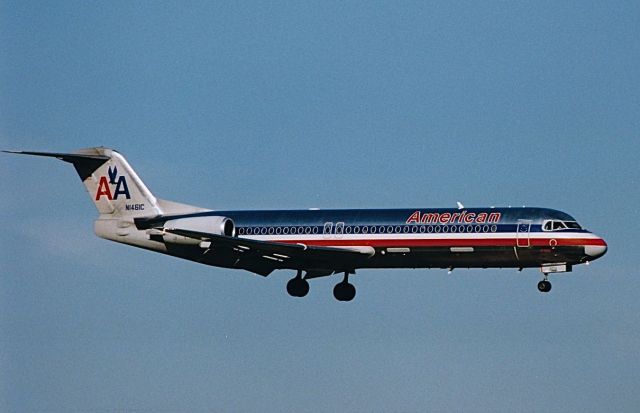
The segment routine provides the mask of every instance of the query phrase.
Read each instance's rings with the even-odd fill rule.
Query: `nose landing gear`
[[[551,283],[547,280],[547,277],[546,274],[544,280],[540,281],[537,286],[539,291],[545,293],[549,292],[550,291],[552,287]]]

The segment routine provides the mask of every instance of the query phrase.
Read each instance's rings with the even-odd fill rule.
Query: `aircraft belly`
[[[584,255],[584,247],[563,247],[549,248],[531,247],[521,248],[502,246],[463,248],[449,247],[380,248],[375,248],[375,254],[369,257],[365,256],[352,259],[328,262],[316,259],[305,259],[274,261],[260,256],[243,256],[227,250],[208,250],[193,246],[168,246],[167,254],[209,265],[227,268],[245,269],[263,275],[277,269],[300,269],[308,271],[337,272],[362,268],[497,268],[539,267],[542,263],[557,262],[565,262],[571,264],[582,262]]]
[[[366,268],[400,268],[404,267],[419,268],[438,268],[461,267],[479,268],[486,267],[513,267],[518,265],[513,249],[509,247],[476,247],[462,252],[454,251],[452,252],[450,247],[431,247],[429,248],[411,248],[409,252],[404,252],[398,253],[392,252],[388,252],[383,248],[377,250],[375,256],[370,259],[367,264]]]
[[[517,248],[519,261],[522,267],[536,267],[541,265],[541,264],[553,262],[565,262],[569,264],[577,264],[583,262],[585,256],[584,251],[584,247],[580,246],[564,246],[555,248],[545,247]]]
[[[400,268],[404,267],[419,268],[470,268],[537,267],[544,263],[557,262],[578,263],[584,254],[583,249],[578,247],[566,247],[554,249],[531,247],[525,249],[512,247],[475,247],[464,252],[452,251],[450,247],[432,247],[430,248],[411,248],[409,252],[403,252],[397,253],[389,252],[384,248],[376,249],[376,254],[366,262],[365,268]]]

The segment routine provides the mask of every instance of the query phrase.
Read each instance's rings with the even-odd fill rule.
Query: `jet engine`
[[[179,218],[166,221],[163,226],[163,230],[181,230],[232,237],[235,236],[235,223],[229,218],[221,216],[202,216],[198,217]],[[168,243],[187,245],[198,245],[201,240],[180,235],[164,232],[163,237],[164,241]]]

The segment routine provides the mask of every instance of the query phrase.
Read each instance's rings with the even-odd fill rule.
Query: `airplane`
[[[101,238],[213,266],[244,270],[266,277],[275,270],[291,270],[297,273],[287,284],[287,292],[293,297],[305,297],[309,291],[309,279],[343,273],[342,280],[334,286],[333,295],[338,301],[351,301],[357,293],[349,278],[358,269],[381,268],[438,268],[452,271],[457,268],[539,268],[543,278],[538,284],[538,291],[547,293],[551,290],[548,274],[571,272],[574,265],[586,264],[606,254],[607,244],[604,239],[581,227],[573,217],[561,211],[545,208],[501,208],[495,207],[465,208],[459,201],[457,208],[262,210],[218,211],[156,198],[120,153],[106,147],[91,147],[68,153],[21,151],[3,151],[10,153],[58,158],[72,164],[85,186],[100,215],[94,222],[95,233]]]

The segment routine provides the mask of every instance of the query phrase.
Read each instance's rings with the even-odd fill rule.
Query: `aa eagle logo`
[[[124,195],[127,199],[131,199],[125,175],[118,176],[117,166],[112,168],[111,165],[108,170],[108,181],[106,176],[101,176],[99,182],[95,200],[97,201],[101,199],[101,197],[106,196],[108,200],[117,200],[120,195]],[[111,191],[111,186],[115,185],[114,192]]]

